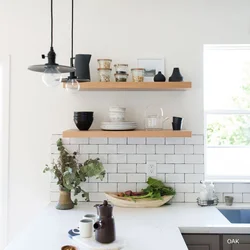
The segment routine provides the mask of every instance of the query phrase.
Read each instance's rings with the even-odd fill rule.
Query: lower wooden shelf
[[[118,137],[190,137],[192,136],[192,132],[187,130],[176,131],[170,130],[156,130],[152,131],[144,130],[124,131],[110,131],[96,130],[80,131],[76,129],[70,129],[72,130],[67,130],[63,131],[63,137],[66,138],[81,138],[102,137],[113,137],[111,138]]]

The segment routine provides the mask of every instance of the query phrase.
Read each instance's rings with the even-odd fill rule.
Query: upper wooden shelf
[[[167,130],[158,130],[150,131],[144,130],[124,131],[110,131],[96,130],[80,131],[76,129],[73,129],[69,130],[63,131],[63,138],[81,138],[102,137],[113,137],[111,138],[118,137],[169,137],[189,137],[193,136],[191,131],[183,130],[179,131]]]
[[[90,90],[94,91],[103,90],[136,90],[140,91],[145,90],[156,90],[154,91],[163,90],[167,91],[176,90],[186,90],[191,89],[193,83],[189,82],[80,82],[80,90]],[[65,87],[65,83],[64,82],[63,87]]]

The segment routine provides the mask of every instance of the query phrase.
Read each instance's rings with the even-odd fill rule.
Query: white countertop
[[[116,234],[126,240],[126,246],[125,250],[144,250],[161,249],[188,250],[182,237],[181,233],[217,233],[221,234],[226,233],[239,234],[246,233],[250,234],[250,224],[232,224],[218,211],[216,207],[200,207],[195,204],[189,204],[173,204],[169,206],[165,206],[158,208],[124,208],[114,207],[114,213],[116,228]],[[92,206],[96,203],[86,203],[79,205],[73,210],[61,211],[55,209],[55,203],[51,203],[40,216],[19,235],[5,250],[59,250],[64,245],[72,244],[75,245],[73,241],[68,237],[68,231],[77,226],[78,222],[85,213],[95,213],[96,209]],[[250,204],[241,204],[229,208],[250,208]]]

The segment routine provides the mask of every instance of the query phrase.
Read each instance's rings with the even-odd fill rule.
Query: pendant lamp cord
[[[53,47],[53,0],[51,0],[51,47]]]
[[[71,57],[73,60],[73,56],[74,52],[73,50],[74,38],[74,0],[72,0],[72,16],[71,31]],[[72,64],[71,66],[73,66]]]

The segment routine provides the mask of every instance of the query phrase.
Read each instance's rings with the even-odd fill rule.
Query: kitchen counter
[[[165,206],[158,208],[123,208],[115,207],[114,212],[117,236],[123,237],[126,241],[126,246],[125,250],[148,250],[157,249],[188,250],[182,237],[181,233],[217,233],[222,234],[226,233],[239,234],[250,234],[250,224],[232,224],[218,211],[216,207],[200,207],[195,204],[186,204],[173,204],[169,206]],[[92,206],[96,203],[86,203],[79,205],[73,210],[61,211],[55,209],[55,205],[53,202],[44,210],[42,214],[21,233],[5,250],[60,250],[61,246],[70,244],[76,245],[68,236],[67,232],[71,229],[76,227],[83,215],[87,213],[95,213],[96,209]],[[249,208],[250,204],[240,204],[229,208]]]

